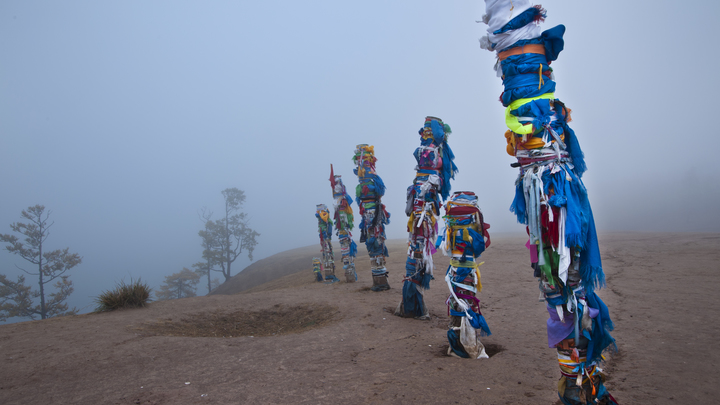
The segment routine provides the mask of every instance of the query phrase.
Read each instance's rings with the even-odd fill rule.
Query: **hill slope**
[[[320,256],[319,250],[319,246],[308,246],[282,252],[260,260],[248,266],[241,272],[232,277],[213,291],[210,295],[229,295],[239,293],[265,283],[269,283],[281,277],[291,274],[303,271],[312,272],[312,258]]]
[[[250,265],[214,290],[210,295],[230,295],[253,289],[264,284],[269,283],[262,289],[271,289],[296,285],[289,280],[297,279],[298,283],[310,283],[314,282],[312,270],[312,258],[321,256],[319,245],[311,245],[282,252],[260,260]],[[391,240],[386,243],[390,254],[393,259],[400,257],[404,257],[407,244],[405,240]],[[356,260],[356,271],[361,272],[369,268],[367,251],[362,243],[358,248],[358,252]],[[344,280],[339,245],[333,244],[336,260],[336,275],[339,279]],[[282,280],[278,280],[289,275],[300,275],[298,277]]]

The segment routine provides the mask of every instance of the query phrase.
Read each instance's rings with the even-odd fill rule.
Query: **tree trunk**
[[[39,288],[41,303],[41,319],[47,319],[47,312],[44,294],[44,288],[42,266],[42,258],[43,260],[42,251],[42,241],[39,245],[39,258],[38,262],[39,270]],[[41,226],[40,231],[42,235],[43,231]]]
[[[226,201],[226,219],[225,223],[226,241],[226,252],[227,268],[226,281],[230,279],[231,273],[231,263],[230,259],[231,251],[230,237],[229,224],[229,214],[227,205]]]
[[[209,265],[207,269],[208,283],[208,295],[210,294],[211,290],[211,280],[210,269]]]

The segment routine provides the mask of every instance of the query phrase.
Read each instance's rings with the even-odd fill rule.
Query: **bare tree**
[[[50,211],[45,212],[45,206],[37,205],[22,211],[21,216],[29,221],[28,223],[14,223],[9,226],[15,232],[26,236],[22,243],[17,236],[6,234],[0,234],[0,241],[7,243],[6,250],[37,266],[36,272],[17,267],[28,275],[38,277],[38,291],[34,291],[24,284],[25,280],[24,276],[18,277],[18,282],[12,282],[3,275],[0,279],[0,297],[2,316],[6,317],[19,316],[34,319],[37,315],[42,319],[56,316],[69,315],[77,313],[76,309],[69,310],[65,301],[74,289],[68,275],[67,271],[80,264],[83,259],[76,253],[70,253],[68,248],[55,250],[47,252],[43,250],[45,242],[50,235],[49,230],[54,223],[48,223]],[[46,284],[55,281],[55,292],[46,295]],[[36,306],[34,298],[40,298],[40,303]]]

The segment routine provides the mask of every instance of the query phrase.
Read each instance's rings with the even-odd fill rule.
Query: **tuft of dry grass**
[[[145,307],[150,301],[150,295],[153,290],[139,279],[135,281],[131,280],[129,284],[122,281],[116,285],[115,289],[106,291],[100,294],[95,300],[97,305],[96,312],[104,312],[124,308]]]
[[[152,335],[191,337],[229,337],[252,336],[256,337],[298,333],[327,325],[337,320],[338,308],[324,304],[301,304],[293,307],[277,304],[271,308],[255,311],[239,311],[228,313],[220,311],[206,312],[187,315],[179,321],[163,320],[140,326],[136,330]]]

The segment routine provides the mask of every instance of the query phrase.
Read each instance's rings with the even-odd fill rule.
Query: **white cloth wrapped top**
[[[512,30],[496,35],[492,33],[500,29],[510,21],[532,6],[529,0],[485,0],[486,8],[486,13],[483,17],[482,21],[488,25],[488,35],[484,36],[480,39],[480,44],[481,48],[491,51],[500,51],[510,46],[519,40],[536,38],[540,36],[542,32],[538,24],[529,24],[516,30]]]

